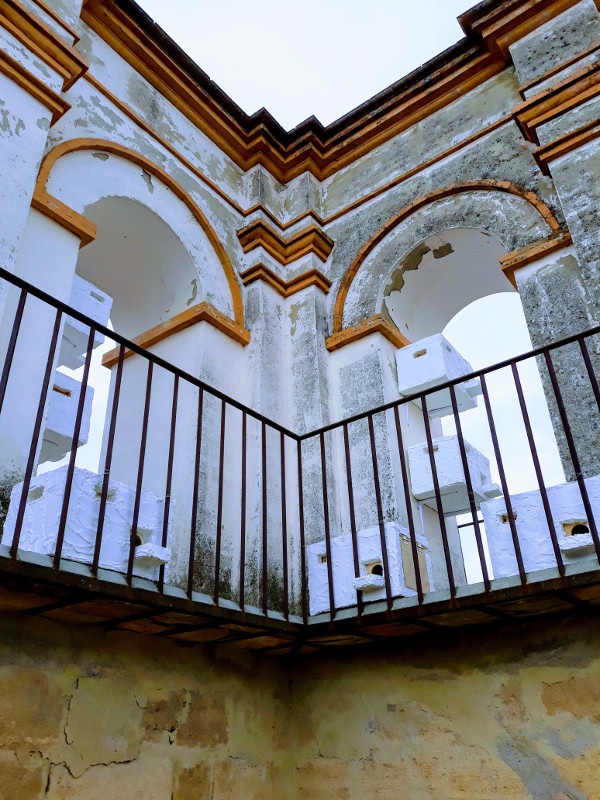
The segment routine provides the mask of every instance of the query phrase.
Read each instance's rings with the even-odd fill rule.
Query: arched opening
[[[499,237],[475,228],[459,227],[436,232],[415,245],[395,263],[380,293],[380,310],[416,347],[415,358],[432,346],[430,337],[441,333],[462,363],[459,375],[496,364],[533,349],[520,297],[500,267],[499,261],[508,252]],[[461,408],[459,397],[460,425],[471,472],[477,474],[477,465],[482,465],[481,479],[498,494],[502,493],[498,456],[503,465],[508,492],[511,496],[539,491],[539,484],[513,374],[510,367],[488,374],[486,382],[499,448],[494,447],[486,408],[482,398],[473,394]],[[534,358],[518,364],[518,374],[544,483],[548,488],[565,482],[565,477],[538,362]],[[450,513],[449,526],[456,524],[467,582],[475,583],[483,579],[483,570],[476,540],[476,526],[464,496]],[[457,426],[448,395],[447,408],[431,421],[434,437],[442,441],[455,440],[458,454]],[[494,577],[481,509],[485,500],[476,500],[484,556],[489,577]],[[457,487],[465,479],[462,465],[456,464]],[[468,497],[466,482],[461,493]],[[436,382],[457,376],[450,374]]]
[[[202,298],[199,277],[189,254],[170,226],[154,212],[139,202],[126,197],[104,197],[86,207],[84,215],[98,226],[96,240],[80,250],[74,275],[85,280],[102,295],[108,296],[111,305],[108,326],[130,339],[171,318]],[[94,391],[89,431],[86,443],[78,449],[77,466],[97,472],[105,436],[112,371],[101,364],[103,356],[114,347],[114,342],[107,340],[93,351],[88,384]],[[82,380],[83,368],[73,369],[59,362],[58,371],[78,381]],[[39,472],[44,472],[66,463],[68,455],[61,462],[44,462]],[[131,364],[125,363],[125,380],[131,369]],[[177,362],[177,354],[174,350],[172,360]]]
[[[531,349],[532,345],[519,295],[515,291],[488,295],[468,304],[449,320],[442,332],[449,342],[477,369],[512,358]],[[487,375],[486,381],[502,460],[511,495],[534,491],[538,486],[534,467],[529,455],[529,447],[513,379],[508,368]],[[538,365],[534,358],[519,364],[519,374],[545,483],[549,487],[564,483],[565,477]],[[499,486],[500,476],[483,402],[479,399],[477,407],[460,413],[463,437],[489,460],[492,479]],[[457,516],[467,579],[471,583],[480,581],[482,572],[477,551],[473,522],[470,514]],[[443,435],[453,435],[457,429],[451,416],[442,419]],[[481,529],[489,575],[493,575],[484,524]]]
[[[81,250],[76,267],[76,273],[112,297],[111,320],[116,331],[130,339],[166,320],[202,299],[203,294],[198,273],[189,254],[170,226],[153,211],[138,201],[125,197],[116,196],[101,199],[85,208],[85,216],[97,225],[96,240]]]
[[[231,394],[245,394],[243,346],[248,340],[238,282],[223,246],[197,203],[166,172],[139,155],[109,142],[78,140],[57,147],[45,160],[36,192],[38,200],[28,219],[27,246],[21,249],[20,274],[45,289],[100,324],[132,339],[152,331],[140,344],[167,362]],[[220,401],[181,376],[178,383],[171,371],[127,350],[119,372],[118,356],[105,353],[115,347],[114,339],[102,343],[102,335],[64,314],[51,364],[52,375],[36,457],[43,486],[65,486],[66,462],[74,457],[76,492],[96,520],[102,502],[106,502],[106,543],[100,549],[100,566],[107,564],[105,548],[117,543],[121,555],[106,568],[123,570],[123,552],[133,543],[145,552],[136,556],[145,575],[156,577],[159,563],[168,564],[167,580],[187,581],[192,536],[200,548],[214,535],[218,462]],[[39,341],[48,341],[53,325],[52,309],[27,322],[27,337],[18,344],[24,353]],[[10,479],[15,485],[28,455],[27,434],[13,436]],[[39,385],[46,367],[37,351],[35,359],[24,360],[18,379],[31,384],[31,371]],[[225,447],[237,438],[242,419],[228,415]],[[227,506],[223,511],[223,527],[234,531],[240,509]],[[87,347],[93,348],[85,395],[81,388]],[[193,526],[190,520],[190,499],[196,493],[199,510]],[[88,230],[87,245],[80,249],[79,230]],[[223,564],[230,543],[222,536]],[[196,466],[201,434],[203,460]],[[27,416],[35,419],[35,399]],[[74,230],[64,220],[74,220]]]
[[[396,263],[383,289],[382,312],[411,342],[442,332],[448,323],[465,307],[480,298],[500,292],[515,292],[514,288],[499,267],[499,259],[506,254],[506,249],[496,237],[474,228],[456,228],[434,234],[421,242]]]

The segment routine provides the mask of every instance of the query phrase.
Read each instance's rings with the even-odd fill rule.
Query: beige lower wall
[[[0,622],[0,800],[142,800],[414,800],[598,800],[600,791],[600,626],[588,615],[557,622],[535,621],[498,630],[480,628],[464,633],[452,631],[371,648],[307,656],[292,663],[273,656],[260,658],[242,652],[181,647],[153,638],[72,628],[29,618],[5,617]]]
[[[72,628],[28,618],[0,619],[0,800],[186,800],[293,797],[295,776],[290,756],[293,751],[285,737],[284,723],[289,707],[289,686],[276,659],[258,661],[250,655],[176,646],[156,638]]]
[[[497,631],[481,628],[464,633],[450,630],[443,635],[401,642],[383,652],[357,651],[350,657],[343,653],[303,661],[295,671],[293,693],[297,735],[295,759],[299,783],[298,800],[329,798],[337,800],[579,800],[599,800],[600,791],[600,627],[596,619],[578,617],[563,622],[535,621]]]

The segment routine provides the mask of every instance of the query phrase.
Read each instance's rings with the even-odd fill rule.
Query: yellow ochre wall
[[[0,622],[0,800],[103,800],[117,798],[132,800],[363,800],[595,800],[600,797],[600,633],[594,617],[578,616],[562,621],[536,621],[498,629],[447,631],[391,643],[385,648],[366,647],[313,655],[290,661],[276,656],[260,657],[230,649],[186,648],[137,635],[86,630],[28,618],[4,617]]]

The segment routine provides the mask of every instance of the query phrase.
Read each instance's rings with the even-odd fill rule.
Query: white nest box
[[[444,514],[454,515],[470,511],[470,506],[458,439],[456,435],[435,438],[432,442],[434,459]],[[423,443],[408,448],[408,459],[412,494],[416,499],[437,510],[428,443]],[[484,455],[463,439],[465,448],[472,488],[476,505],[498,496],[501,492],[500,488],[492,482],[489,461]]]
[[[112,298],[93,285],[77,275],[74,275],[69,301],[69,305],[103,326],[107,326],[112,305]],[[72,369],[76,369],[84,365],[90,330],[86,325],[65,314],[63,333],[58,360],[60,364]],[[95,333],[94,340],[94,349],[104,343],[105,336],[101,334]]]
[[[442,334],[437,334],[399,349],[396,354],[399,393],[406,396],[425,391],[439,384],[455,379],[472,372],[472,367],[446,339]],[[458,412],[474,408],[477,404],[476,396],[482,393],[478,378],[454,386],[455,390]],[[450,392],[447,388],[427,395],[426,400],[428,415],[434,419],[453,414]],[[422,402],[418,398],[415,402],[421,408]]]
[[[58,462],[71,450],[77,409],[81,390],[81,382],[57,371],[54,376],[48,399],[48,407],[39,462],[43,463],[47,461]],[[79,447],[87,442],[89,434],[94,389],[88,385],[86,391],[80,430],[77,445]]]
[[[587,559],[597,562],[594,545],[578,484],[574,482],[548,488],[547,493],[554,529],[561,554],[565,564],[580,560]],[[526,573],[557,566],[550,530],[539,490],[510,496],[514,523]],[[494,575],[497,578],[518,575],[518,567],[510,523],[504,498],[499,498],[482,504],[481,508]],[[585,479],[594,518],[600,525],[600,475]]]
[[[359,567],[359,578],[355,576],[352,538],[349,534],[332,538],[330,543],[335,607],[342,608],[356,605],[359,591],[365,602],[386,599],[384,566],[379,525],[357,532],[357,544]],[[385,536],[391,593],[395,597],[416,595],[417,588],[412,548],[409,531],[396,523],[385,523]],[[325,540],[307,546],[309,603],[311,615],[330,611],[327,553]],[[419,566],[423,592],[433,590],[430,559],[427,550],[427,542],[422,536],[416,535]]]
[[[54,555],[64,496],[67,467],[63,466],[32,479],[28,493],[18,549],[48,555]],[[83,469],[76,468],[74,472],[61,558],[91,564],[93,560],[103,481],[102,477]],[[128,563],[135,496],[134,489],[114,480],[109,480],[99,567],[126,573]],[[158,567],[169,561],[169,548],[161,547],[163,523],[164,501],[147,492],[141,492],[134,558],[134,575],[154,579],[158,578]],[[1,542],[9,547],[12,543],[23,484],[13,487]]]

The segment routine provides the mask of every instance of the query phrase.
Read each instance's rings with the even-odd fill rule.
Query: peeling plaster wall
[[[2,800],[92,800],[126,795],[134,800],[254,800],[278,797],[287,800],[395,800],[399,797],[416,800],[595,800],[600,792],[597,764],[600,753],[600,634],[593,618],[581,615],[562,621],[542,621],[504,629],[437,632],[383,646],[309,655],[293,662],[226,649],[187,648],[133,634],[102,633],[29,618],[4,616],[0,624],[3,645],[0,672],[0,796]]]
[[[96,800],[123,797],[139,800],[231,800],[235,798],[294,797],[295,778],[285,718],[289,702],[287,677],[278,660],[264,661],[233,651],[229,656],[208,650],[180,648],[138,636],[119,637],[49,624],[33,624],[30,636],[23,637],[25,620],[16,618],[1,621],[2,655],[0,662],[0,800]]]
[[[562,623],[545,622],[493,631],[448,633],[419,638],[375,652],[363,649],[324,657],[306,657],[293,671],[291,716],[296,725],[295,758],[298,780],[298,800],[360,800],[364,798],[426,800],[591,800],[600,796],[597,764],[600,753],[600,637],[594,619],[575,618]]]

